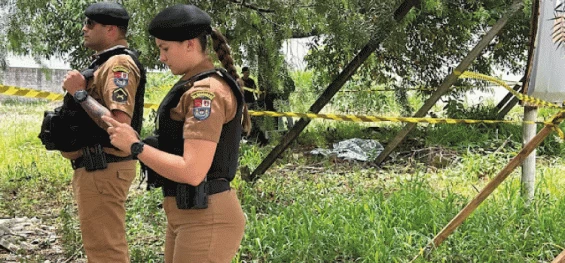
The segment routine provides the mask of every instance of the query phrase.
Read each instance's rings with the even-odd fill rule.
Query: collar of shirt
[[[120,48],[127,48],[126,46],[122,45],[117,45],[112,47],[97,53],[91,56],[93,57],[90,57],[94,60],[98,58],[101,55],[107,52]]]
[[[187,80],[192,77],[198,74],[199,73],[206,71],[211,70],[215,68],[213,63],[209,57],[208,59],[204,59],[204,60],[197,64],[185,74],[182,78],[183,80]]]

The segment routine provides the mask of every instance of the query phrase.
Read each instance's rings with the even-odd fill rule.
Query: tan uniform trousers
[[[129,258],[128,247],[126,239],[125,220],[125,204],[130,186],[135,177],[135,168],[136,160],[110,163],[106,169],[88,172],[83,167],[75,170],[72,182],[73,190],[78,207],[78,212],[84,249],[89,263],[129,263]]]
[[[210,195],[208,201],[208,208],[204,209],[178,209],[176,205],[175,197],[166,197],[163,204],[167,218],[167,224],[165,248],[165,263],[205,263],[210,262],[229,263],[235,256],[242,240],[245,226],[245,218],[235,190],[231,189],[217,194]]]

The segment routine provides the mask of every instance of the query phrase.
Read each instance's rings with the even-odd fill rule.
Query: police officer
[[[163,177],[164,208],[167,218],[165,249],[165,262],[230,262],[236,254],[244,233],[245,218],[235,191],[229,186],[237,171],[239,145],[242,129],[249,129],[249,117],[245,109],[242,92],[235,81],[238,77],[225,37],[219,32],[212,29],[210,16],[196,6],[179,4],[166,8],[154,17],[149,26],[149,33],[153,36],[160,51],[160,60],[167,65],[173,74],[182,76],[165,97],[159,107],[156,125],[158,140],[158,149],[140,141],[130,127],[109,118],[102,117],[112,125],[108,130],[112,144],[123,151],[130,152],[147,166]],[[214,69],[214,65],[206,51],[208,35],[212,37],[214,50],[226,70]]]
[[[101,120],[101,116],[107,116],[117,122],[134,127],[139,133],[143,112],[143,98],[145,82],[145,72],[134,53],[129,48],[125,38],[128,26],[129,14],[119,3],[101,2],[90,5],[85,11],[86,18],[82,29],[85,46],[96,52],[92,65],[82,73],[76,70],[69,71],[63,82],[63,88],[73,97],[75,102],[84,110],[87,121],[84,125],[92,124],[89,128],[79,127],[78,140],[87,142],[80,150],[69,152],[62,152],[63,156],[70,159],[74,170],[72,185],[75,199],[76,199],[84,249],[89,263],[129,262],[129,257],[125,226],[125,203],[130,186],[135,177],[136,161],[132,159],[129,151],[122,151],[112,146],[106,132],[107,124]]]
[[[248,66],[244,66],[242,69],[242,73],[243,75],[241,78],[244,87],[249,88],[244,90],[244,99],[247,104],[255,104],[257,100],[256,97],[260,97],[261,94],[254,94],[257,93],[253,91],[258,91],[255,81],[250,77],[250,71]],[[250,90],[247,89],[252,89]]]

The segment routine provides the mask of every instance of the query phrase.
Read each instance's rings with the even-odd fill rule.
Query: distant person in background
[[[250,70],[248,66],[244,66],[242,69],[242,77],[237,80],[238,84],[244,89],[244,100],[249,110],[264,110],[264,93],[260,92],[257,85],[254,80],[250,76]],[[260,145],[266,145],[268,142],[268,138],[266,134],[262,129],[259,119],[264,117],[255,116],[251,118],[252,125],[250,134],[245,138],[252,138],[258,141]]]
[[[259,91],[255,82],[250,76],[250,70],[248,66],[244,66],[242,69],[242,73],[243,75],[241,79],[243,83],[244,91],[244,99],[250,109],[256,108],[257,98],[261,95],[257,93]]]

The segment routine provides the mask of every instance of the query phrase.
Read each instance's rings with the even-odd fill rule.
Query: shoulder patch
[[[112,99],[114,102],[121,103],[126,103],[128,98],[128,93],[122,88],[118,88],[114,90],[112,94]]]
[[[116,65],[118,66],[114,66],[112,69],[113,72],[122,72],[129,73],[130,71],[127,67],[120,65]]]
[[[193,99],[193,114],[196,119],[200,120],[204,120],[208,118],[210,116],[211,112],[211,108],[212,100],[214,99],[215,95],[215,94],[209,91],[196,91],[191,94],[191,96]]]
[[[130,70],[123,66],[116,66],[112,68],[113,74],[113,80],[115,85],[119,88],[123,88],[127,86],[128,85],[129,77],[129,71]]]

